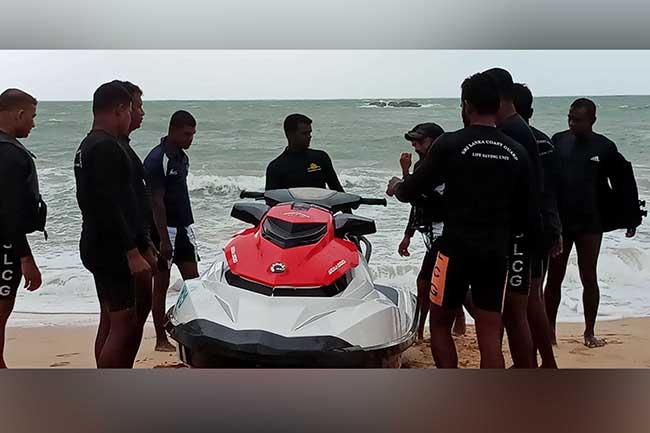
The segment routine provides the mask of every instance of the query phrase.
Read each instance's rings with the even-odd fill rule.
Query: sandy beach
[[[632,318],[620,320],[599,322],[597,326],[598,335],[609,341],[605,347],[589,349],[582,344],[583,325],[579,323],[564,323],[559,325],[558,334],[558,345],[555,350],[559,368],[650,368],[650,318]],[[10,368],[95,368],[92,350],[96,330],[95,326],[73,326],[11,327],[11,323],[7,330],[5,353],[6,362]],[[152,324],[148,322],[143,343],[137,357],[135,368],[183,368],[176,353],[160,353],[153,350],[155,340]],[[477,368],[479,364],[479,357],[474,328],[470,325],[465,336],[456,338],[460,366],[464,368]],[[427,340],[424,345],[414,346],[407,350],[403,358],[403,368],[434,368]],[[507,349],[507,344],[503,344],[508,365],[511,365]]]

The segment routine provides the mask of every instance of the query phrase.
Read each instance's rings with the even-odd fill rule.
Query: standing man
[[[569,130],[555,134],[552,139],[560,161],[559,189],[558,206],[562,223],[564,246],[561,254],[550,261],[547,283],[544,294],[548,316],[553,331],[555,331],[556,319],[561,297],[561,286],[566,272],[567,262],[574,243],[576,245],[579,271],[583,289],[583,301],[585,320],[584,345],[591,348],[604,346],[606,341],[595,336],[595,325],[600,298],[597,274],[597,265],[605,224],[602,217],[599,200],[599,189],[602,183],[612,179],[613,174],[609,168],[622,158],[618,152],[615,144],[606,137],[593,131],[593,126],[596,121],[596,104],[589,99],[581,98],[572,102],[568,115]],[[626,237],[634,237],[638,221],[627,225]],[[629,181],[630,187],[636,189],[636,184],[632,175]]]
[[[534,294],[541,292],[543,251],[542,242],[543,229],[541,209],[542,173],[537,141],[525,120],[517,113],[514,104],[514,83],[509,72],[500,68],[494,68],[485,72],[497,87],[500,98],[500,106],[496,121],[499,129],[525,148],[532,163],[531,174],[532,197],[538,210],[536,229],[529,232],[525,237],[523,233],[514,233],[509,261],[509,272],[503,318],[513,361],[515,368],[537,368],[535,351],[527,313],[529,308],[537,311],[531,318],[535,320],[543,317],[541,297]]]
[[[121,146],[128,156],[132,167],[132,185],[137,198],[137,217],[136,246],[151,268],[151,272],[140,274],[136,280],[136,311],[138,319],[139,329],[138,348],[142,339],[145,324],[152,307],[153,273],[155,273],[157,260],[157,252],[151,240],[151,223],[153,216],[150,192],[145,182],[144,167],[142,161],[130,144],[130,134],[141,127],[145,113],[143,109],[142,90],[136,85],[128,81],[119,82],[131,96],[131,123],[129,128],[128,135],[118,137]]]
[[[266,183],[265,190],[282,189],[301,187],[326,188],[343,192],[343,188],[340,183],[328,154],[321,150],[310,149],[312,129],[312,120],[303,114],[290,114],[284,121],[284,131],[289,144],[282,154],[268,164],[266,172]]]
[[[549,257],[557,257],[562,250],[561,224],[557,207],[557,201],[559,170],[557,155],[549,137],[541,131],[530,125],[530,119],[533,114],[533,97],[531,91],[524,84],[516,83],[514,87],[514,105],[517,112],[528,124],[536,139],[543,172],[544,187],[542,195],[543,241],[543,247],[542,276],[538,284],[537,280],[531,287],[528,308],[528,320],[535,348],[535,359],[537,350],[539,350],[542,368],[557,368],[552,346],[552,331],[549,324],[542,294],[541,284],[548,267]]]
[[[135,283],[138,278],[151,272],[150,267],[137,248],[138,216],[137,196],[133,187],[133,168],[129,157],[118,141],[120,137],[128,135],[131,122],[131,96],[119,82],[115,81],[101,85],[93,94],[93,124],[91,130],[81,143],[75,155],[74,166],[78,204],[82,214],[82,230],[80,244],[81,259],[84,265],[93,275],[102,313],[105,319],[99,326],[95,346],[95,354],[98,368],[132,368],[139,343],[138,323],[135,308]]]
[[[419,319],[417,334],[419,343],[424,339],[424,328],[430,307],[429,296],[432,275],[438,250],[438,239],[442,233],[443,225],[443,197],[444,185],[440,185],[428,193],[421,195],[418,199],[411,203],[412,206],[404,236],[398,247],[399,256],[406,257],[411,256],[408,250],[412,236],[419,230],[423,235],[427,249],[416,281],[418,293]],[[403,136],[410,142],[419,159],[414,166],[414,171],[417,169],[428,152],[436,139],[444,133],[443,129],[435,123],[423,123],[417,125]],[[410,176],[410,169],[412,161],[411,153],[402,153],[400,160],[403,178]],[[454,326],[454,334],[463,335],[465,330],[465,318],[462,308],[458,311]]]
[[[417,170],[405,179],[391,178],[386,194],[395,195],[401,202],[411,202],[420,194],[445,183],[445,211],[444,226],[431,284],[430,298],[431,304],[430,317],[431,349],[437,368],[455,368],[459,363],[451,331],[457,310],[461,308],[470,286],[482,368],[504,368],[504,360],[501,348],[502,314],[508,270],[508,253],[513,232],[529,233],[535,224],[534,218],[539,212],[530,196],[530,161],[524,148],[496,128],[499,99],[498,89],[484,72],[468,77],[462,84],[462,110],[468,126],[456,132],[443,134],[435,143]]]
[[[171,116],[167,136],[163,137],[159,145],[153,148],[145,159],[144,164],[147,185],[151,189],[153,205],[153,215],[157,230],[161,260],[154,278],[154,288],[152,310],[156,335],[156,351],[175,351],[175,347],[168,340],[164,329],[166,296],[170,280],[170,271],[172,263],[176,264],[184,280],[198,277],[198,257],[196,241],[192,226],[194,222],[187,183],[187,178],[189,171],[189,158],[185,151],[191,146],[196,130],[196,120],[188,111],[179,110]]]
[[[24,286],[28,291],[36,291],[41,285],[41,274],[32,254],[26,235],[35,231],[45,231],[46,208],[40,197],[36,167],[34,161],[35,156],[20,143],[18,139],[27,138],[33,128],[36,115],[37,101],[30,95],[18,89],[6,89],[0,96],[0,193],[2,197],[0,201],[0,368],[7,368],[3,356],[6,324],[13,309],[18,288],[22,277],[25,281]]]

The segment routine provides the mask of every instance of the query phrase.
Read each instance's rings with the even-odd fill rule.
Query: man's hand
[[[128,264],[131,274],[135,276],[149,272],[151,272],[151,268],[145,259],[140,253],[137,248],[128,251],[127,256]]]
[[[400,157],[400,167],[401,165],[403,175],[406,176],[410,173],[409,172],[412,162],[412,157],[410,153],[402,153]]]
[[[561,235],[560,235],[558,239],[553,243],[550,249],[550,255],[553,259],[563,253],[563,239]]]
[[[28,256],[20,258],[21,264],[21,270],[25,281],[24,286],[28,291],[34,291],[38,289],[42,284],[42,277],[39,269],[34,260],[32,256]]]
[[[626,236],[627,238],[631,238],[635,236],[636,232],[636,228],[628,228],[626,232]]]
[[[410,237],[406,235],[405,235],[403,239],[400,243],[398,247],[398,254],[403,257],[409,257],[410,255],[409,251],[408,250],[410,243]]]
[[[401,183],[402,181],[403,180],[397,177],[394,177],[390,179],[390,180],[387,187],[386,194],[391,197],[394,196],[397,185]]]
[[[162,239],[161,242],[160,253],[163,258],[167,261],[171,261],[173,252],[172,246],[169,239]]]
[[[150,242],[148,247],[145,251],[143,257],[146,260],[150,267],[153,272],[156,268],[158,252],[155,248],[155,246]]]

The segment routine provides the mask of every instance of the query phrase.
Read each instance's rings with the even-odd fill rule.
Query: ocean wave
[[[238,194],[241,190],[256,191],[263,191],[265,183],[265,176],[249,176],[245,175],[237,176],[197,175],[190,173],[188,176],[188,187],[191,192],[198,192],[202,191],[210,194],[221,195],[231,195]],[[355,175],[343,173],[338,175],[343,187],[347,190],[349,189],[353,191],[357,189],[363,190],[372,188],[383,187],[387,176],[378,174],[374,176],[365,173]]]
[[[634,110],[645,110],[650,109],[650,104],[646,104],[648,105],[634,106],[626,105],[622,105],[618,106],[619,109],[623,109],[623,110],[627,109]]]
[[[95,322],[99,307],[91,275],[82,267],[77,259],[68,255],[50,259],[42,258],[39,262],[43,273],[44,281],[43,287],[34,293],[19,291],[15,312],[23,317],[18,319],[21,325],[31,323],[61,323],[69,325],[78,321]],[[601,304],[598,319],[607,320],[624,317],[650,316],[650,297],[647,291],[647,282],[650,278],[650,253],[640,246],[619,248],[611,247],[604,249],[599,260],[599,278],[601,293]],[[419,256],[408,259],[397,259],[391,256],[374,255],[370,265],[370,272],[377,283],[409,290],[415,293],[416,289],[415,283],[421,260]],[[563,293],[559,316],[560,321],[579,322],[583,320],[582,292],[575,251],[570,258],[567,274],[563,286]],[[171,279],[174,283],[170,289],[167,301],[168,305],[174,304],[181,284],[180,275],[174,266]],[[204,257],[199,270],[205,270],[215,259],[221,259],[219,254]],[[605,244],[612,244],[611,239],[606,239]]]
[[[229,195],[238,194],[241,190],[256,191],[260,191],[264,189],[265,179],[263,176],[246,176],[248,175],[234,176],[202,175],[195,175],[191,173],[188,176],[188,189],[193,192],[204,191],[211,194],[222,195]]]
[[[51,118],[46,121],[49,123],[61,123],[65,121],[55,118]]]
[[[383,176],[380,177],[364,175],[356,175],[342,174],[338,176],[342,185],[346,191],[350,190],[350,192],[355,193],[355,190],[363,190],[380,188],[385,185],[387,177]]]

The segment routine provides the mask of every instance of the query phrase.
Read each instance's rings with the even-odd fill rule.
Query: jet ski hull
[[[297,368],[368,368],[399,367],[402,353],[415,342],[415,327],[400,341],[388,345],[364,349],[356,347],[341,339],[333,336],[286,337],[261,330],[235,330],[204,319],[198,319],[174,327],[167,321],[167,329],[171,337],[178,342],[180,360],[189,366],[197,368],[226,367],[274,367]]]

